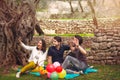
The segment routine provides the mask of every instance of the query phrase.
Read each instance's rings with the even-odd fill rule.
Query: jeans
[[[71,56],[67,56],[64,61],[62,65],[62,66],[67,72],[68,73],[74,73],[74,71],[82,71],[80,70],[84,71],[87,67],[88,69],[88,66],[85,62],[81,61],[80,61],[77,59]],[[73,69],[69,69],[68,67],[71,63],[72,64],[74,68]]]

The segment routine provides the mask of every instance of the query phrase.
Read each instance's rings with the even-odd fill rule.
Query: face
[[[42,41],[40,40],[37,45],[37,48],[42,49]]]
[[[71,44],[70,42],[70,50],[73,51],[76,49],[76,45],[72,42]]]
[[[73,40],[74,44],[75,43],[79,40],[78,39],[74,37]]]
[[[53,45],[55,46],[57,46],[61,43],[57,41],[58,40],[53,39]]]
[[[70,50],[73,51],[75,50],[75,47],[74,46],[70,46]]]
[[[79,45],[79,40],[78,39],[74,37],[72,40],[72,42],[76,44],[77,45]]]

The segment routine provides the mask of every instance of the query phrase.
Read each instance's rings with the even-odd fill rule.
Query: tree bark
[[[71,0],[68,1],[70,6],[71,12],[72,13],[74,13],[74,10],[73,9]]]
[[[95,11],[93,7],[91,2],[89,1],[91,0],[87,0],[89,6],[91,10],[92,14],[93,21],[96,29],[98,29],[98,24],[96,16]]]
[[[81,12],[84,12],[83,8],[81,4],[81,0],[78,0],[79,5],[81,9]]]
[[[5,66],[11,66],[16,64],[25,65],[29,56],[29,52],[23,49],[18,42],[18,38],[20,38],[21,37],[23,42],[26,44],[29,44],[33,37],[34,31],[36,25],[39,26],[36,22],[35,13],[36,5],[38,4],[39,0],[0,0],[0,67]],[[41,29],[41,33],[39,29],[39,33],[42,34],[43,34],[42,30]]]

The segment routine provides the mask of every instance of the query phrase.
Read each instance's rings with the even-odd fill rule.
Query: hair
[[[83,38],[81,36],[77,35],[73,36],[79,40],[79,44],[80,46],[83,42]]]
[[[62,42],[62,38],[58,36],[55,36],[54,39],[59,42]]]
[[[42,49],[41,49],[44,53],[46,50],[46,43],[44,39],[40,39],[42,42]]]

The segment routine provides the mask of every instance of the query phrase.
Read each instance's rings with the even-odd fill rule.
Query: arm
[[[86,55],[87,54],[86,50],[81,47],[79,44],[78,46],[77,46],[79,50],[80,50],[82,54]]]
[[[70,50],[70,49],[69,45],[64,45],[65,50]]]
[[[20,42],[21,46],[26,49],[29,50],[33,50],[34,47],[32,46],[28,46],[26,45],[22,42]]]
[[[78,39],[75,41],[73,42],[75,43],[77,48],[81,51],[82,54],[86,55],[88,53],[85,51],[86,50],[82,48],[80,44],[79,46],[79,40]]]
[[[53,50],[52,52],[52,48],[51,46],[48,50],[47,60],[48,64],[52,64],[52,56]]]
[[[35,47],[25,45],[21,40],[20,37],[18,40],[21,46],[28,50],[31,50]]]
[[[47,60],[48,64],[52,64],[52,56],[48,56]]]

